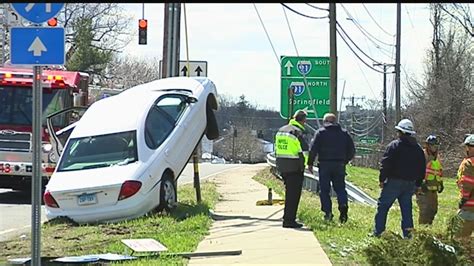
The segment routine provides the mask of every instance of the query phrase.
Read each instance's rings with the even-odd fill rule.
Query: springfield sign
[[[294,114],[289,114],[290,110],[291,99],[289,95],[289,89],[293,90],[294,95],[293,104],[293,111],[300,109],[306,109],[308,113],[308,119],[315,119],[322,118],[324,114],[330,111],[330,62],[329,57],[303,57],[281,56],[280,60],[281,64],[281,98],[280,115],[285,119]],[[313,107],[315,105],[316,114]]]

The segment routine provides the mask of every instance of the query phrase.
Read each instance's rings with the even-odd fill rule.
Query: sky
[[[280,67],[278,57],[283,56],[329,56],[329,18],[313,19],[301,16],[285,8],[286,14],[295,40],[297,51],[293,43],[282,4],[255,4],[271,40],[271,46],[253,3],[229,4],[196,4],[186,3],[187,35],[190,61],[208,61],[208,76],[216,85],[218,93],[236,98],[243,94],[250,103],[264,109],[280,110]],[[337,21],[355,43],[369,56],[381,63],[395,63],[396,3],[385,4],[336,4]],[[427,52],[431,45],[432,27],[429,18],[430,13],[427,4],[401,4],[401,91],[402,103],[408,99],[405,73],[422,80]],[[376,99],[381,102],[383,87],[383,75],[365,66],[351,51],[338,34],[337,39],[338,71],[338,110],[341,105],[341,97],[365,97],[365,99]],[[144,16],[148,21],[148,45],[138,45],[138,27],[130,27],[137,32],[123,53],[145,59],[154,58],[162,59],[164,4],[145,3],[144,8]],[[293,9],[310,16],[327,16],[329,12],[319,10],[305,4],[291,3],[286,5]],[[138,19],[142,17],[142,4],[120,4],[138,25]],[[186,60],[186,40],[183,5],[181,11],[181,60]],[[395,104],[394,95],[394,74],[387,74],[387,100]],[[374,62],[358,52],[357,53],[371,66]],[[311,5],[328,9],[328,3],[319,3]],[[342,108],[351,102],[347,99],[343,99]],[[372,38],[364,36],[363,32]]]

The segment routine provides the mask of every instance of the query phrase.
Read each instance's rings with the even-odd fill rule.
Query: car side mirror
[[[192,96],[187,96],[185,101],[188,103],[194,103],[198,102],[198,99],[196,97]]]

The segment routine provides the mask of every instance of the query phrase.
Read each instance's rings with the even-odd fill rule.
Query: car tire
[[[175,208],[177,204],[177,193],[176,184],[173,179],[171,175],[167,174],[163,175],[160,187],[160,202],[158,207],[158,211],[160,211],[160,212],[164,210],[168,212]]]
[[[210,106],[209,107],[209,103],[206,108],[206,120],[207,118],[206,133],[205,131],[206,136],[209,140],[213,140],[218,138],[219,136],[219,132],[216,118],[214,113]]]

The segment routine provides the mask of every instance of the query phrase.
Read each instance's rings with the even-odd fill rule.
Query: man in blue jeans
[[[421,194],[421,186],[425,173],[425,169],[426,165],[424,153],[421,147],[413,136],[415,133],[412,122],[407,119],[402,119],[394,129],[397,129],[399,138],[391,142],[387,147],[381,161],[379,180],[382,191],[378,201],[377,211],[375,217],[375,227],[373,232],[373,236],[379,237],[385,230],[387,216],[389,210],[397,198],[400,207],[402,219],[401,226],[404,238],[410,238],[413,227],[412,206],[412,197],[415,191]]]
[[[337,195],[338,207],[340,214],[339,221],[344,224],[348,218],[348,200],[345,185],[345,165],[355,156],[355,149],[353,141],[349,134],[337,123],[336,116],[332,113],[326,113],[323,118],[323,127],[316,132],[310,148],[308,163],[308,168],[309,172],[313,173],[313,164],[317,156],[318,158],[321,209],[325,213],[324,220],[331,221],[333,217],[332,210],[332,202],[330,197],[331,187],[331,183]]]

